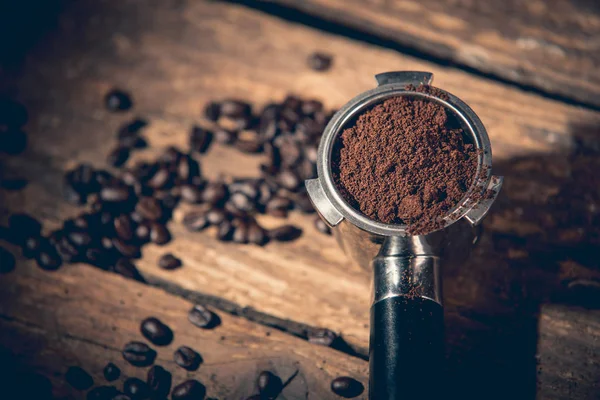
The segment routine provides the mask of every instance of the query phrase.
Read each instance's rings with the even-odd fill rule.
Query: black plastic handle
[[[440,399],[444,355],[443,348],[443,307],[434,301],[418,297],[412,299],[401,295],[380,300],[373,305],[371,311],[370,364],[369,400]]]

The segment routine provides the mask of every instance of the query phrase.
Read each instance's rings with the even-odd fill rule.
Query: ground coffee
[[[410,233],[416,234],[429,232],[441,228],[440,219],[462,198],[474,179],[477,167],[477,150],[474,145],[465,141],[461,127],[455,117],[439,104],[414,97],[391,97],[361,114],[352,125],[342,132],[334,149],[333,158],[333,176],[340,191],[349,204],[373,220],[390,224],[406,224]],[[436,94],[435,89],[424,85],[415,90]]]

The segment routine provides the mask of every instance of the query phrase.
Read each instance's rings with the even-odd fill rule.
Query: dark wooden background
[[[373,74],[391,70],[423,70],[435,73],[435,84],[463,98],[481,116],[493,143],[495,172],[507,176],[504,190],[485,225],[486,234],[467,265],[444,269],[447,339],[447,382],[448,396],[465,398],[586,399],[600,398],[599,250],[591,240],[599,228],[568,226],[549,234],[543,222],[557,214],[547,200],[565,192],[567,199],[600,190],[582,171],[600,171],[599,155],[580,154],[581,136],[594,147],[600,139],[600,10],[594,1],[541,0],[527,1],[421,0],[417,1],[291,0],[233,2],[181,0],[47,1],[37,17],[19,19],[11,27],[28,38],[26,48],[11,47],[2,80],[2,90],[27,105],[30,113],[28,150],[22,155],[1,158],[2,167],[30,180],[24,191],[0,191],[2,223],[12,212],[25,211],[43,220],[45,232],[59,227],[63,219],[80,211],[61,200],[62,173],[83,160],[103,168],[118,125],[138,114],[151,121],[146,134],[152,147],[136,157],[151,158],[169,144],[186,148],[190,125],[202,122],[201,110],[209,100],[236,97],[261,105],[291,93],[320,99],[331,109],[375,85]],[[176,342],[159,353],[160,363],[173,367],[176,382],[188,376],[171,361],[172,350],[183,343],[200,350],[206,363],[194,375],[208,386],[209,395],[236,400],[251,395],[257,371],[270,368],[287,377],[299,370],[299,378],[282,393],[284,399],[334,399],[328,384],[334,376],[349,375],[368,383],[369,275],[347,260],[332,239],[315,232],[310,216],[292,215],[289,220],[303,228],[303,236],[294,243],[269,244],[263,248],[219,243],[210,232],[192,234],[182,228],[180,211],[169,225],[175,239],[165,247],[148,245],[137,265],[148,281],[147,286],[83,265],[71,265],[51,274],[20,258],[14,272],[0,276],[0,345],[20,367],[48,375],[58,398],[82,398],[63,381],[69,365],[81,365],[101,384],[102,367],[110,360],[120,365],[127,376],[145,376],[145,371],[126,366],[119,353],[124,343],[139,338],[139,320],[154,314],[174,327]],[[201,161],[208,175],[252,173],[262,159],[216,145]],[[194,301],[208,303],[224,320],[214,331],[200,331],[187,323],[186,312]],[[114,86],[128,88],[135,98],[134,112],[116,116],[103,109],[103,95]],[[299,337],[307,326],[329,328],[344,337],[345,352],[313,345]],[[331,70],[317,73],[306,66],[306,58],[317,49],[335,57]],[[182,258],[185,267],[177,271],[160,271],[156,260],[168,250]],[[583,285],[589,290],[585,296],[576,295]],[[276,220],[263,218],[265,225],[278,225]],[[36,4],[30,0],[17,14]]]

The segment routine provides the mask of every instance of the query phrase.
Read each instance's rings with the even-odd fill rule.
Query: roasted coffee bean
[[[309,179],[316,177],[317,172],[316,168],[316,164],[312,162],[307,159],[303,159],[295,168],[295,170],[301,181]]]
[[[51,271],[60,268],[62,261],[54,247],[48,246],[43,246],[40,251],[36,256],[36,260],[39,267],[45,270]]]
[[[162,225],[158,223],[152,223],[150,233],[150,239],[153,243],[161,245],[168,243],[171,239],[171,235],[166,226]]]
[[[174,387],[171,395],[173,400],[189,400],[204,399],[206,394],[206,390],[205,386],[198,381],[191,379],[193,380],[188,380]]]
[[[314,114],[323,110],[323,103],[317,100],[311,99],[312,100],[308,100],[302,101],[301,109],[303,114],[309,116],[310,116]]]
[[[302,230],[296,226],[290,225],[284,225],[267,231],[267,233],[269,238],[273,240],[282,242],[294,240],[301,236]]]
[[[198,369],[202,361],[202,357],[196,351],[189,347],[185,346],[180,346],[174,353],[174,360],[176,364],[185,369],[189,371],[194,371]]]
[[[283,218],[287,217],[289,208],[290,210],[292,203],[288,198],[277,196],[271,199],[266,205],[265,212],[270,215],[277,217]]]
[[[281,379],[276,375],[269,371],[262,371],[259,375],[257,379],[257,387],[262,397],[268,399],[272,399],[276,398],[281,391],[283,387],[283,383]]]
[[[196,151],[200,153],[204,153],[208,151],[213,138],[212,132],[198,126],[194,126],[190,132],[189,143],[191,151]]]
[[[269,119],[261,118],[258,129],[258,133],[261,139],[265,141],[269,141],[273,139],[278,136],[281,132],[277,124],[277,121],[273,119]]]
[[[301,182],[298,176],[293,171],[289,170],[285,170],[280,172],[276,178],[276,181],[284,188],[293,191],[297,189],[300,186]]]
[[[251,108],[250,104],[240,100],[232,99],[226,99],[221,104],[221,115],[231,118],[237,118],[242,116],[251,115]]]
[[[13,214],[9,216],[8,222],[8,226],[17,243],[22,243],[22,241],[28,237],[35,236],[39,236],[41,231],[42,225],[34,218],[26,214]]]
[[[279,154],[281,158],[281,161],[284,166],[292,166],[298,163],[302,156],[302,152],[300,147],[291,137],[285,136],[287,137],[282,136],[277,139],[285,139],[279,141]]]
[[[133,399],[129,396],[125,394],[120,393],[113,397],[112,400],[131,400]]]
[[[253,395],[249,397],[248,397],[244,400],[264,400],[263,396],[262,396],[258,394],[257,395]]]
[[[62,191],[64,199],[68,202],[73,204],[80,205],[85,204],[87,200],[87,194],[85,193],[79,192],[72,186],[68,184],[65,184]]]
[[[0,188],[4,189],[8,191],[15,191],[20,190],[26,187],[28,183],[26,179],[18,177],[4,177],[0,176]]]
[[[307,333],[307,337],[309,342],[311,343],[329,347],[333,344],[333,342],[337,339],[337,335],[332,331],[328,329],[310,329]]]
[[[363,384],[356,380],[350,377],[339,377],[332,380],[331,385],[331,390],[336,394],[342,397],[347,398],[351,398],[359,396],[364,390]]]
[[[133,400],[140,400],[149,398],[151,394],[151,391],[147,383],[138,378],[132,377],[125,380],[123,384],[123,392],[127,395]]]
[[[226,214],[224,211],[220,209],[215,208],[211,210],[210,210],[206,213],[206,217],[209,224],[214,225],[218,225],[222,223],[225,219],[226,218]]]
[[[199,231],[207,227],[209,222],[208,223],[207,213],[204,211],[192,211],[188,213],[183,217],[183,224],[187,230],[194,232]]]
[[[128,243],[118,238],[113,238],[112,242],[113,246],[123,257],[128,258],[132,258],[136,259],[141,257],[141,252],[139,247],[133,244]]]
[[[171,179],[171,175],[169,171],[166,167],[158,168],[151,178],[147,181],[148,186],[154,189],[159,189],[164,188],[170,185]]]
[[[89,246],[92,241],[92,237],[91,236],[88,232],[84,231],[73,231],[67,233],[67,237],[71,243],[72,243],[76,246],[82,247],[86,247]]]
[[[158,161],[166,165],[173,165],[177,163],[183,154],[179,149],[173,146],[168,146],[165,150],[161,156],[159,157]]]
[[[102,237],[100,241],[103,248],[109,250],[114,248],[113,242],[113,238],[107,237]]]
[[[315,210],[309,197],[306,192],[301,192],[299,193],[294,193],[293,200],[295,208],[304,213],[314,213]]]
[[[221,112],[221,107],[219,103],[215,102],[210,102],[205,106],[204,111],[204,116],[209,120],[215,122],[219,119]]]
[[[268,237],[267,236],[265,230],[255,221],[249,224],[248,233],[248,242],[253,244],[260,245],[264,245]]]
[[[138,270],[134,264],[129,260],[125,258],[120,258],[122,259],[117,260],[113,268],[114,272],[130,279],[136,280],[141,282],[145,281],[143,277]]]
[[[22,153],[26,149],[28,141],[28,137],[26,133],[21,130],[17,128],[9,128],[6,132],[1,132],[0,137],[0,151],[10,155],[16,155]]]
[[[119,391],[113,386],[101,386],[94,388],[89,391],[86,396],[86,400],[112,400],[115,396],[119,395]]]
[[[160,346],[164,346],[170,344],[173,339],[173,332],[168,326],[158,319],[154,317],[149,317],[142,321],[140,328],[142,335],[151,342],[156,345]]]
[[[213,134],[216,141],[216,142],[224,144],[230,144],[234,143],[237,138],[237,132],[220,127],[219,127],[214,130]]]
[[[232,217],[244,219],[248,217],[248,213],[237,208],[233,203],[229,201],[225,203],[224,207],[224,211],[229,215]]]
[[[232,223],[234,227],[234,231],[233,233],[232,240],[236,243],[247,243],[249,238],[249,226],[248,222],[240,218],[235,218]]]
[[[188,320],[194,325],[200,328],[207,329],[211,329],[218,324],[218,317],[212,312],[205,307],[201,305],[197,304],[189,311],[188,316]]]
[[[166,397],[169,393],[171,388],[172,382],[172,374],[159,365],[155,365],[149,369],[147,376],[147,383],[150,389],[156,398]]]
[[[222,241],[227,241],[231,240],[234,229],[233,225],[232,225],[231,221],[227,220],[224,220],[223,222],[219,224],[217,232],[217,238]]]
[[[137,238],[142,241],[148,241],[150,238],[150,225],[147,223],[142,223],[136,228],[136,232],[135,233]]]
[[[161,203],[163,207],[163,209],[170,210],[174,209],[177,205],[179,201],[179,197],[169,193],[167,193],[157,198]]]
[[[104,368],[103,370],[103,374],[106,380],[110,382],[111,381],[117,380],[120,376],[121,371],[120,370],[116,365],[112,363],[108,363]]]
[[[94,381],[91,375],[81,368],[77,366],[69,367],[65,375],[65,379],[72,387],[78,390],[86,390],[93,386]]]
[[[119,89],[113,89],[107,93],[104,99],[106,108],[110,111],[117,112],[129,110],[132,106],[132,100],[130,95],[126,92]]]
[[[329,235],[331,234],[331,230],[329,226],[320,218],[322,217],[317,216],[314,220],[314,225],[319,232]]]
[[[187,155],[183,155],[180,159],[177,165],[177,177],[179,183],[191,183],[193,179],[201,175],[199,163],[192,158],[191,156]]]
[[[28,112],[26,107],[22,104],[18,102],[11,99],[2,99],[0,102],[0,125],[5,125],[9,127],[21,127],[27,123],[28,119]]]
[[[215,205],[223,202],[228,194],[227,187],[224,183],[220,182],[212,182],[207,185],[202,194],[202,200],[207,203]]]
[[[255,210],[255,205],[253,201],[246,195],[243,193],[239,192],[237,193],[233,193],[230,197],[229,202],[237,209],[244,212],[249,212]]]
[[[163,211],[160,202],[156,199],[152,197],[141,197],[136,205],[135,210],[137,212],[144,218],[151,221],[157,221],[163,217]]]
[[[262,141],[257,140],[245,139],[238,139],[234,144],[235,148],[242,152],[251,154],[263,152],[263,145]]]
[[[243,115],[243,116],[232,118],[233,123],[234,127],[238,130],[246,130],[251,128],[255,121],[255,119],[250,115]]]
[[[123,166],[128,159],[130,155],[130,151],[128,147],[117,146],[114,150],[110,152],[107,158],[107,163],[114,167],[119,167]]]
[[[311,54],[308,58],[307,62],[309,67],[314,70],[320,72],[328,70],[331,66],[332,62],[332,56],[321,52],[316,52]]]
[[[123,240],[128,241],[133,239],[134,231],[133,223],[131,219],[128,215],[122,214],[115,218],[114,223],[114,229],[117,236]]]
[[[166,270],[171,270],[176,269],[182,266],[182,264],[181,260],[177,258],[170,253],[167,253],[160,257],[158,264],[159,267]]]
[[[243,179],[241,180],[237,180],[229,185],[229,192],[233,194],[234,193],[241,193],[245,194],[248,198],[253,200],[258,197],[259,191],[259,181],[254,179]]]
[[[123,358],[133,366],[142,367],[151,366],[149,365],[153,364],[156,357],[156,351],[152,350],[146,343],[135,341],[133,341],[126,344],[122,352]]]
[[[182,200],[192,204],[201,203],[203,194],[199,188],[193,185],[184,185],[180,187],[180,193]]]
[[[54,246],[61,259],[65,262],[72,262],[76,260],[80,254],[80,250],[75,246],[65,237],[61,236],[57,241]],[[44,247],[43,240],[40,238],[40,248]],[[39,248],[36,252],[36,254],[39,253]]]
[[[7,273],[13,270],[15,267],[16,261],[15,263],[15,258],[11,252],[2,247],[0,247],[0,273]]]
[[[118,185],[112,186],[107,186],[101,189],[100,193],[100,197],[103,201],[117,203],[126,201],[129,199],[130,195],[129,189],[127,187]]]

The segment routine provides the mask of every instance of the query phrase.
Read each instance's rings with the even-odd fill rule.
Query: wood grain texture
[[[84,394],[73,389],[65,382],[64,374],[70,365],[81,366],[92,375],[97,385],[107,384],[101,371],[108,362],[114,362],[122,371],[122,378],[112,384],[122,390],[122,382],[128,377],[137,377],[145,380],[148,368],[134,368],[121,357],[121,348],[131,340],[146,341],[140,333],[140,321],[149,316],[154,316],[170,326],[174,333],[173,343],[163,347],[152,346],[158,353],[156,364],[161,365],[173,374],[174,385],[192,377],[199,380],[207,386],[208,395],[223,399],[243,399],[256,393],[256,378],[262,370],[271,370],[285,381],[296,374],[281,394],[280,399],[338,399],[329,388],[331,380],[338,376],[347,375],[355,377],[366,385],[367,362],[252,323],[246,320],[219,313],[221,324],[212,330],[198,329],[187,320],[187,313],[193,304],[157,289],[88,267],[73,265],[54,273],[47,273],[28,263],[21,260],[16,271],[2,277],[3,290],[0,295],[0,328],[2,332],[1,348],[14,356],[15,364],[25,369],[33,369],[51,378],[56,398],[83,398]],[[187,372],[173,362],[173,352],[181,345],[190,346],[202,354],[203,362],[197,372]],[[367,399],[364,393],[357,399]]]
[[[114,85],[131,89],[135,99],[135,113],[149,117],[151,123],[145,134],[153,147],[136,157],[152,157],[168,144],[187,148],[187,133],[192,123],[200,122],[201,107],[209,100],[230,97],[244,98],[260,105],[291,92],[324,100],[328,107],[338,107],[359,92],[374,87],[374,73],[398,69],[434,71],[437,84],[467,101],[484,121],[494,146],[495,168],[507,176],[507,190],[486,225],[487,231],[521,236],[540,226],[523,223],[516,206],[535,206],[545,213],[537,198],[565,184],[565,179],[545,176],[545,170],[566,166],[556,162],[563,149],[573,147],[572,135],[579,130],[598,130],[600,114],[547,99],[449,68],[445,68],[282,21],[241,7],[216,3],[174,1],[78,2],[61,17],[60,28],[32,54],[15,89],[32,112],[30,148],[24,156],[4,160],[7,166],[32,181],[23,192],[3,193],[4,212],[24,210],[44,220],[46,230],[59,227],[62,219],[79,211],[60,200],[61,173],[82,160],[100,167],[114,143],[114,134],[119,124],[133,115],[112,116],[102,109],[102,95]],[[597,334],[577,322],[581,311],[576,309],[555,315],[540,308],[554,292],[564,290],[563,280],[575,277],[598,278],[598,270],[589,265],[565,266],[531,257],[515,262],[514,254],[528,254],[528,248],[498,249],[488,233],[470,261],[460,268],[448,266],[444,271],[448,342],[449,392],[474,396],[489,387],[500,388],[491,397],[511,395],[505,381],[524,386],[523,393],[535,392],[537,364],[547,365],[539,383],[543,388],[551,380],[558,399],[574,384],[562,376],[561,367],[550,355],[571,345],[558,338],[557,324],[543,324],[544,346],[537,346],[539,314],[552,321],[563,318],[583,337],[589,352],[598,354]],[[214,239],[211,231],[191,235],[180,225],[181,209],[169,225],[175,240],[165,247],[147,246],[138,266],[145,276],[170,282],[173,286],[212,295],[282,318],[336,330],[356,349],[364,354],[368,345],[369,274],[349,263],[332,239],[317,233],[310,218],[293,214],[289,220],[303,228],[303,236],[294,243],[272,243],[263,248],[222,244]],[[201,160],[206,175],[255,175],[261,157],[244,155],[217,145]],[[317,49],[330,51],[335,57],[334,68],[325,74],[312,71],[305,66],[307,56]],[[158,269],[156,259],[169,250],[184,260],[183,269],[169,272]],[[598,366],[581,365],[576,353],[566,358],[570,367],[585,377]],[[577,377],[578,394],[598,389],[593,381]],[[274,226],[282,222],[264,217],[264,224]],[[523,199],[524,187],[538,196]]]
[[[438,0],[412,1],[346,0],[265,0],[288,6],[327,20],[333,21],[399,44],[419,53],[429,54],[444,62],[448,60],[503,79],[598,107],[600,103],[600,76],[597,71],[600,62],[597,39],[600,35],[600,9],[596,1],[584,0],[575,1],[563,0],[513,0],[498,2],[491,1],[459,0],[448,1]]]

